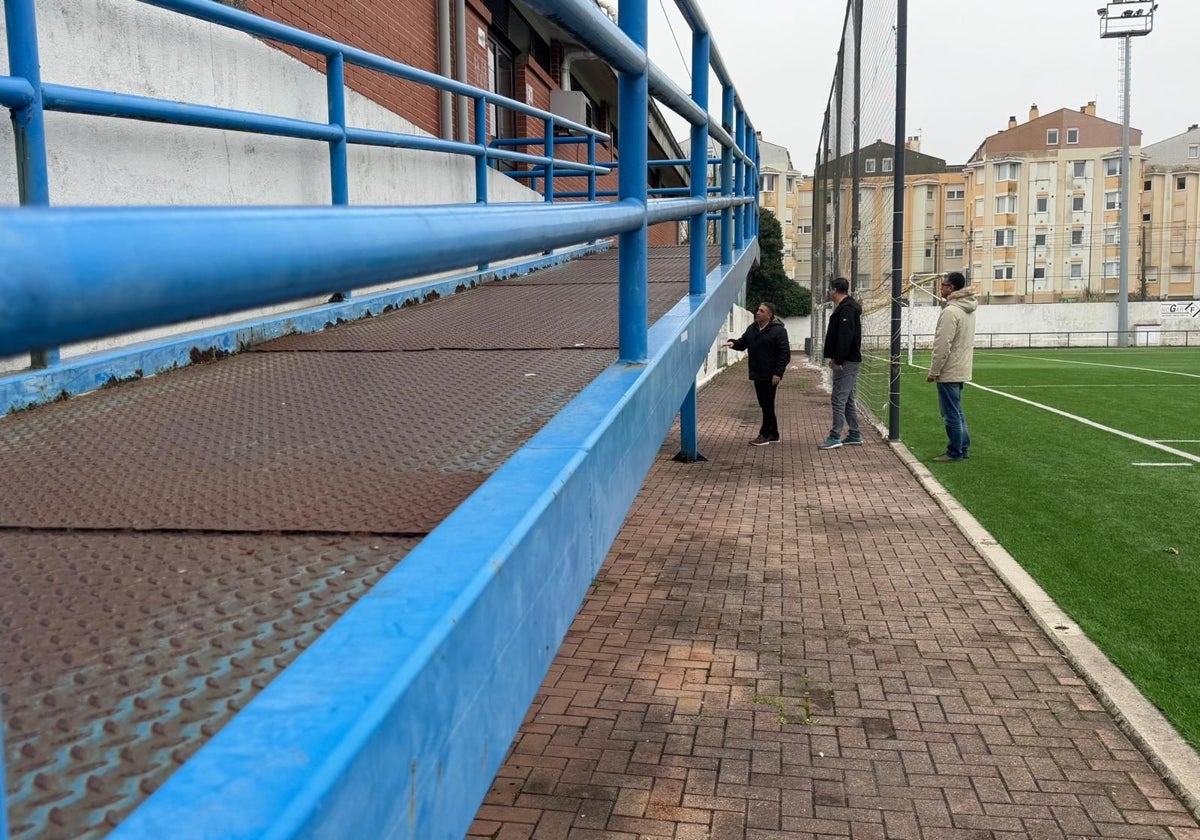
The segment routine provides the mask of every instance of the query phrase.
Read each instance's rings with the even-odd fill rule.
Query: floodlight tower
[[[1153,0],[1110,0],[1106,6],[1097,10],[1100,20],[1100,35],[1102,39],[1121,37],[1124,57],[1122,121],[1122,154],[1120,172],[1120,255],[1118,304],[1118,346],[1127,347],[1129,343],[1128,322],[1128,291],[1129,185],[1131,165],[1130,148],[1130,113],[1131,37],[1148,35],[1152,31],[1154,13],[1159,4]]]

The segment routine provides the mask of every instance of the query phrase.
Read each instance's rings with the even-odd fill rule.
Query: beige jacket
[[[937,323],[929,375],[939,382],[966,382],[971,380],[975,331],[975,314],[978,304],[973,288],[966,287],[950,295]]]

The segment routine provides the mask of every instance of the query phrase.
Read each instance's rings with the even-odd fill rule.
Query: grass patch
[[[1184,458],[1012,399],[968,387],[962,400],[971,431],[971,458],[965,463],[935,464],[930,459],[944,451],[946,440],[933,384],[924,383],[924,368],[905,367],[902,374],[901,433],[907,446],[1129,677],[1194,747],[1200,748],[1200,578],[1200,465],[1169,467],[1134,466],[1140,462],[1188,462]],[[1038,350],[976,352],[976,383],[1076,415],[1139,437],[1200,442],[1200,348],[1056,351]],[[1182,452],[1200,453],[1197,443],[1167,443]]]

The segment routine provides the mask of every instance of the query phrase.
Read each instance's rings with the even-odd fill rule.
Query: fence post
[[[13,109],[11,113],[14,133],[19,202],[23,206],[46,206],[50,204],[45,138],[45,130],[38,44],[35,0],[4,0],[10,75],[27,80],[33,91],[33,99],[26,105]],[[59,363],[60,355],[58,347],[31,351],[31,367],[46,368]]]
[[[621,233],[618,240],[619,280],[619,360],[626,363],[645,363],[648,355],[648,231],[646,218],[648,159],[649,61],[638,74],[620,72],[618,81],[620,153],[621,164],[618,169],[619,201],[639,203],[643,213],[642,223],[637,230]],[[620,29],[642,50],[646,50],[648,25],[647,0],[619,0],[618,15]]]
[[[745,205],[739,204],[735,210],[734,238],[736,250],[741,251],[745,246],[745,237],[746,222]],[[743,153],[746,145],[746,135],[745,113],[741,108],[737,108],[735,118],[735,131],[734,138],[738,151]],[[746,191],[746,170],[744,160],[739,154],[735,163],[735,194],[739,199],[744,198]]]
[[[345,90],[344,83],[344,54],[339,51],[327,56],[326,70],[328,117],[330,125],[341,128],[341,137],[329,141],[330,176],[331,180],[331,198],[333,206],[349,206],[348,169],[348,143],[346,137]],[[344,289],[334,293],[334,299],[347,300],[352,296],[351,289]]]

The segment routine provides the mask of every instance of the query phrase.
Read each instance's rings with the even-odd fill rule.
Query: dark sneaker
[[[842,440],[839,438],[831,435],[817,446],[819,450],[828,450],[840,448],[844,445]]]
[[[943,454],[931,459],[935,462],[943,463],[948,462],[955,462],[965,460],[965,458],[951,456],[947,454]]]
[[[862,445],[864,441],[859,433],[849,433],[842,441],[843,445]]]
[[[751,441],[750,440],[750,445],[755,446],[763,446],[768,444],[772,442],[771,440],[761,435],[760,435]]]
[[[768,443],[779,443],[781,439],[780,435],[776,434],[768,438]]]

